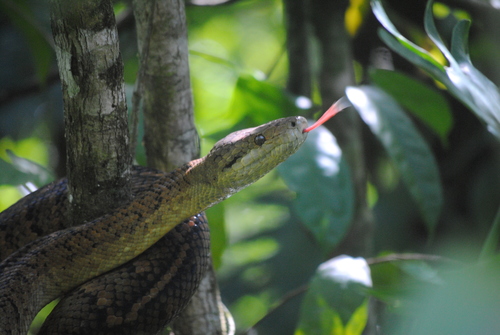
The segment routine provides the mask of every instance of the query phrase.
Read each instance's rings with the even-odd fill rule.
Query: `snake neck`
[[[182,185],[182,191],[181,189],[173,194],[172,189],[167,189],[169,196],[169,207],[172,207],[178,213],[182,213],[183,219],[191,216],[199,212],[203,211],[227,198],[239,190],[241,187],[226,185],[221,181],[218,174],[207,170],[204,164],[205,157],[190,162],[172,173],[173,177],[173,184],[177,184]]]

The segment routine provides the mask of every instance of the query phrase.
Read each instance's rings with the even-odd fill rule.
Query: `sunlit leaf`
[[[269,297],[263,296],[245,295],[240,298],[230,307],[231,311],[235,318],[235,322],[237,323],[239,327],[248,327],[252,325],[255,321],[261,319],[265,314],[269,307]]]
[[[224,203],[222,203],[217,206],[211,207],[206,211],[209,222],[210,230],[211,250],[211,254],[214,267],[216,269],[220,268],[222,256],[226,248],[227,244],[227,236],[225,224],[224,213]]]
[[[294,335],[302,334],[313,335],[317,334],[354,335],[362,334],[368,318],[368,311],[367,306],[368,302],[366,289],[372,286],[370,270],[366,261],[362,258],[353,258],[344,255],[332,259],[320,265],[311,282],[303,302],[298,327]]]
[[[422,48],[416,45],[403,36],[396,28],[392,23],[388,17],[382,5],[381,0],[372,0],[371,4],[373,12],[379,21],[384,27],[388,31],[392,34],[403,47],[427,62],[435,68],[443,71],[443,67],[440,63],[435,60],[429,52]]]
[[[243,116],[247,115],[257,124],[262,124],[275,119],[285,116],[285,112],[289,115],[294,114],[294,111],[298,111],[293,99],[285,92],[283,88],[277,86],[263,80],[260,80],[250,75],[241,75],[238,79],[232,99],[230,110],[232,114]]]
[[[42,186],[55,179],[50,171],[45,167],[30,160],[16,155],[12,152],[8,150],[8,155],[11,161],[14,168],[18,171],[25,174],[27,176],[32,176],[33,180],[28,180],[39,186]]]
[[[342,240],[350,224],[354,209],[354,192],[348,167],[343,157],[342,152],[333,135],[324,127],[320,127],[309,133],[308,138],[299,151],[278,167],[278,171],[290,188],[298,194],[294,202],[294,207],[298,215],[306,226],[311,230],[317,240],[327,253]]]
[[[466,20],[461,20],[463,21],[458,22],[454,28],[454,32],[452,35],[451,50],[451,54],[459,63],[464,62],[470,62],[469,52],[468,47],[468,38],[470,26],[470,21]]]
[[[347,335],[362,335],[365,328],[368,320],[369,312],[369,301],[367,298],[354,312],[351,317],[347,324],[346,323],[344,334]]]
[[[36,137],[30,137],[17,141],[12,140],[10,137],[5,137],[0,139],[0,157],[8,162],[11,162],[11,158],[9,152],[11,152],[18,156],[27,158],[36,163],[43,166],[47,166],[49,162],[49,150],[46,143],[40,139]]]
[[[380,39],[385,42],[387,46],[400,55],[417,66],[426,71],[433,77],[441,82],[448,81],[445,71],[444,67],[441,65],[437,66],[436,63],[430,61],[426,58],[421,57],[418,53],[414,53],[412,50],[407,48],[391,35],[387,31],[380,29],[378,32]]]
[[[0,185],[0,212],[6,209],[12,205],[21,198],[22,198],[23,195],[17,187],[9,185]],[[3,165],[2,161],[0,159],[0,170],[2,169],[2,165]]]
[[[461,100],[465,104],[480,118],[484,121],[495,135],[500,138],[500,94],[498,88],[488,79],[473,66],[468,55],[468,49],[467,42],[470,23],[468,20],[463,20],[457,23],[453,30],[451,52],[442,40],[436,28],[432,12],[432,7],[433,1],[429,0],[427,4],[424,20],[425,29],[429,36],[447,59],[450,65],[447,69],[447,74],[451,84],[444,83],[457,99]]]
[[[443,143],[447,143],[447,137],[452,127],[453,122],[450,108],[445,98],[436,90],[401,73],[385,70],[375,70],[370,72],[370,78],[374,83],[392,96],[399,103],[410,111],[439,135]]]
[[[398,168],[406,185],[417,204],[430,232],[433,232],[438,220],[442,205],[442,191],[437,164],[429,147],[415,128],[411,121],[404,113],[401,108],[393,98],[380,89],[372,86],[363,86],[361,87],[350,87],[346,89],[347,96],[362,118],[383,145]]]
[[[425,15],[424,20],[424,27],[426,32],[430,38],[439,49],[450,62],[450,64],[454,62],[453,58],[450,53],[446,46],[442,40],[438,32],[434,22],[433,9],[433,1],[429,0],[427,3]]]
[[[0,180],[0,184],[11,185],[13,186],[25,184],[31,182],[39,187],[49,182],[53,179],[50,173],[43,167],[33,162],[23,158],[16,157],[16,162],[11,164],[1,159],[0,160]]]
[[[48,316],[56,306],[58,304],[59,300],[60,299],[57,299],[48,304],[42,309],[41,309],[33,320],[31,325],[30,328],[28,335],[35,334],[37,334],[42,326],[43,323]]]
[[[372,7],[376,17],[388,31],[380,30],[379,34],[381,38],[389,47],[412,63],[426,71],[445,86],[453,96],[459,100],[484,121],[491,133],[500,139],[500,94],[498,88],[487,78],[473,66],[469,59],[467,41],[470,23],[466,20],[459,21],[453,30],[451,52],[441,38],[435,26],[433,14],[433,1],[428,1],[424,19],[425,30],[429,36],[449,62],[449,66],[445,67],[434,61],[426,51],[410,42],[399,33],[389,19],[383,8],[380,0],[372,0]]]

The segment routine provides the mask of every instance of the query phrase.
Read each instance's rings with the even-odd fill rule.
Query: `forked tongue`
[[[350,102],[344,97],[342,97],[329,108],[314,124],[307,128],[303,130],[303,133],[309,132],[314,129],[321,125],[341,111],[346,108],[351,106]]]

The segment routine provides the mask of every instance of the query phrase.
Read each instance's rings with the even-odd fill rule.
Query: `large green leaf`
[[[373,86],[362,86],[360,87],[348,87],[345,93],[364,121],[381,142],[398,168],[406,185],[417,204],[430,232],[433,232],[438,220],[442,205],[442,190],[437,165],[432,153],[428,146],[409,119],[395,100],[381,89]]]
[[[403,36],[396,28],[392,23],[388,17],[382,5],[381,0],[372,0],[371,2],[372,10],[374,14],[387,31],[397,40],[404,49],[408,50],[412,54],[418,56],[417,60],[418,59],[424,60],[429,63],[429,67],[433,66],[435,71],[436,70],[444,73],[444,69],[442,65],[434,59],[434,57],[426,50],[416,45]],[[389,35],[383,35],[384,40]]]
[[[445,98],[436,90],[399,72],[378,69],[370,72],[370,78],[374,83],[392,96],[400,104],[410,111],[439,135],[443,143],[447,143],[447,137],[452,127],[453,121],[449,105]]]
[[[385,12],[381,4],[381,0],[372,0],[372,7],[375,15],[387,31],[381,30],[379,34],[381,38],[389,47],[412,63],[428,72],[436,79],[443,83],[452,95],[463,103],[483,121],[494,135],[500,138],[500,92],[496,86],[472,65],[469,57],[467,43],[470,22],[466,20],[459,21],[453,30],[451,52],[442,40],[435,26],[432,9],[433,1],[428,1],[424,21],[424,25],[427,33],[449,62],[449,66],[444,66],[435,61],[429,53],[406,39],[396,29]]]
[[[306,226],[311,230],[317,240],[327,253],[342,240],[348,228],[352,218],[354,209],[354,192],[348,167],[343,157],[342,152],[333,135],[324,127],[319,127],[310,133],[308,138],[299,151],[278,167],[279,172],[289,187],[298,194],[294,202],[294,206],[297,213]]]
[[[233,95],[231,105],[229,112],[235,115],[243,116],[248,115],[257,124],[262,124],[267,122],[285,116],[284,111],[287,111],[286,115],[295,114],[295,111],[298,111],[293,99],[283,89],[268,82],[258,79],[253,76],[244,74],[239,77]]]
[[[446,86],[454,95],[471,109],[480,118],[487,124],[492,132],[498,137],[500,137],[500,94],[497,87],[473,66],[469,58],[467,42],[470,25],[470,21],[464,20],[457,23],[453,30],[452,39],[451,52],[442,40],[435,26],[434,22],[432,9],[433,1],[430,0],[427,5],[424,21],[426,32],[447,59],[450,65],[446,68],[448,78],[452,84],[451,87]]]
[[[355,335],[362,334],[368,318],[367,297],[366,289],[372,286],[370,270],[366,261],[362,258],[353,258],[344,255],[332,259],[319,266],[310,284],[302,305],[299,323],[295,335],[342,335],[346,334]]]
[[[430,266],[426,261],[401,257],[399,261],[397,256],[401,256],[405,255],[393,255],[387,254],[381,258],[395,256],[392,260],[386,261],[376,261],[378,258],[372,259],[370,266],[371,274],[373,282],[373,289],[369,290],[371,295],[382,301],[393,308],[395,312],[411,304],[411,294],[416,294],[431,287],[441,287],[443,284],[442,272],[436,268]]]

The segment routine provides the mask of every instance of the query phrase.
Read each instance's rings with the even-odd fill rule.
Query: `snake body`
[[[30,195],[0,214],[0,242],[6,254],[18,248],[0,264],[0,334],[24,334],[38,311],[49,302],[72,291],[68,304],[60,310],[42,331],[48,334],[94,334],[97,328],[102,334],[138,333],[142,328],[147,333],[156,333],[183,307],[191,294],[187,286],[196,289],[197,281],[191,272],[173,288],[169,286],[171,274],[163,270],[168,267],[178,273],[176,262],[185,256],[173,256],[172,263],[159,265],[148,259],[134,259],[171,231],[181,235],[176,226],[188,218],[221,201],[260,178],[296,151],[306,138],[305,129],[307,122],[303,117],[291,117],[273,121],[258,127],[234,132],[215,144],[207,156],[190,162],[174,171],[142,178],[139,171],[136,183],[147,186],[137,186],[134,199],[103,216],[77,227],[64,227],[64,208],[67,198],[63,190],[65,182],[56,182]],[[204,250],[205,230],[194,218],[183,223],[184,227],[198,226],[199,237],[189,237],[200,242]],[[51,233],[52,228],[41,227],[42,216],[59,230]],[[146,281],[131,278],[139,272],[145,274]],[[129,293],[135,287],[142,287],[133,299]],[[172,295],[161,294],[163,290],[178,291]],[[207,258],[194,252],[191,258]],[[204,270],[203,260],[195,272]],[[192,248],[182,242],[180,248]],[[32,205],[42,201],[43,206]],[[17,223],[21,228],[11,228]],[[148,282],[157,284],[150,288]],[[165,307],[169,312],[161,312]]]

